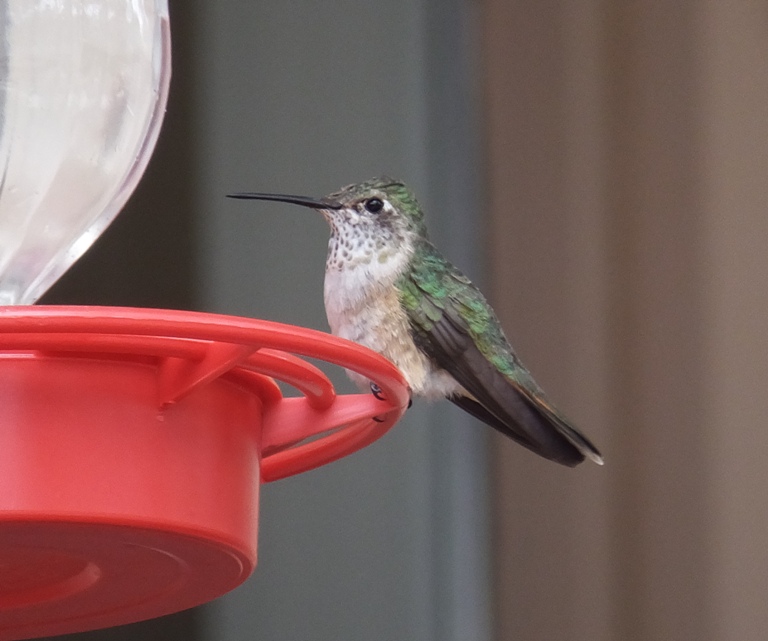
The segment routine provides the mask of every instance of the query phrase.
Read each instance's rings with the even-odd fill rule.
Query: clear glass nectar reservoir
[[[79,258],[115,217],[137,185],[153,150],[165,110],[170,74],[170,37],[167,0],[5,0],[0,3],[0,304],[32,304]]]

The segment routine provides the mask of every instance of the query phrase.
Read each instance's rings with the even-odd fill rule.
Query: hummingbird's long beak
[[[308,197],[282,194],[256,193],[236,193],[234,194],[228,194],[227,197],[238,199],[252,199],[272,201],[284,202],[316,209],[340,209],[342,205],[330,201],[314,199]]]

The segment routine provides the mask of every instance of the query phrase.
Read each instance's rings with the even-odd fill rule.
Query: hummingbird
[[[402,182],[385,176],[345,187],[322,198],[267,193],[236,193],[228,197],[284,202],[320,211],[331,229],[324,279],[324,303],[331,332],[380,353],[401,370],[413,396],[431,399],[444,398],[541,457],[572,467],[587,458],[602,465],[602,454],[550,402],[515,353],[493,309],[479,289],[438,251],[429,238],[424,213],[413,192]],[[379,396],[380,390],[358,374],[348,372],[355,383]]]

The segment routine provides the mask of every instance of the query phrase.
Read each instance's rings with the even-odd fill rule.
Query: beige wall
[[[494,302],[522,358],[560,406],[602,446],[607,466],[561,470],[500,440],[495,440],[497,637],[504,640],[764,639],[768,628],[768,254],[768,6],[763,2],[614,2],[610,0],[538,1],[484,0],[482,22],[486,76],[486,124]]]

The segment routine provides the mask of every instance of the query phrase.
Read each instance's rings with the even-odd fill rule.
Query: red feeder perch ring
[[[125,308],[36,306],[0,308],[0,639],[22,639],[106,627],[155,617],[198,605],[228,592],[247,578],[256,565],[259,483],[303,472],[346,456],[379,438],[403,415],[410,395],[399,371],[384,358],[358,345],[316,331],[256,320],[210,314]],[[338,396],[326,375],[301,357],[319,359],[361,373],[382,388],[382,401],[369,394]],[[274,378],[294,386],[302,396],[284,397]]]

